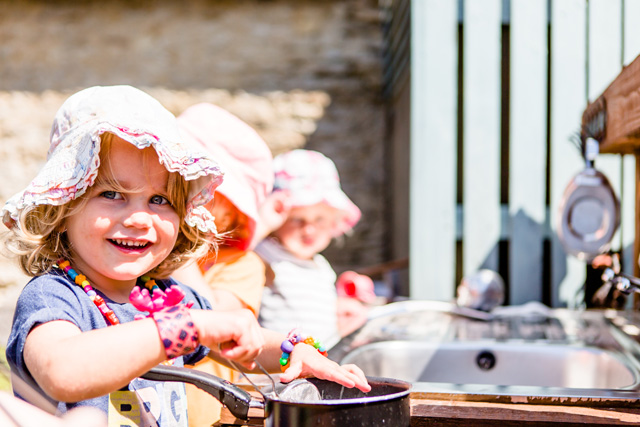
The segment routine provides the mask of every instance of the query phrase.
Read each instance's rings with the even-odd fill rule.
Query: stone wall
[[[211,102],[228,109],[256,128],[275,154],[299,146],[323,152],[336,162],[345,191],[363,211],[363,219],[341,245],[334,244],[325,253],[337,270],[383,262],[385,248],[383,148],[384,120],[381,92],[381,34],[377,0],[315,1],[286,0],[206,1],[57,1],[0,2],[0,181],[0,202],[24,187],[42,165],[47,148],[49,129],[54,113],[69,94],[91,85],[130,84],[146,90],[177,115],[195,102]],[[25,281],[4,262],[0,285]]]

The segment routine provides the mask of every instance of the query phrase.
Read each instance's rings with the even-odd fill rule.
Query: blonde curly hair
[[[64,225],[66,220],[84,207],[88,199],[89,190],[73,201],[60,206],[46,205],[38,205],[24,210],[15,226],[3,234],[2,239],[7,255],[17,256],[21,268],[28,276],[35,276],[47,273],[60,258],[69,259],[73,265],[73,256]],[[203,232],[187,224],[185,220],[190,183],[177,172],[169,173],[167,188],[167,197],[180,219],[179,233],[173,249],[167,258],[147,274],[160,279],[167,277],[190,259],[203,257],[210,249],[217,250],[217,237]],[[114,135],[106,132],[101,137],[99,172],[93,185],[107,182],[115,186],[116,191],[123,189],[114,178],[109,158]]]

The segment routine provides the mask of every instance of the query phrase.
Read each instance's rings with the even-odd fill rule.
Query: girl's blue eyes
[[[113,191],[105,191],[100,194],[100,195],[105,198],[109,199],[113,199],[113,200],[117,199],[121,199],[122,197],[120,194],[120,193]]]
[[[157,204],[162,205],[169,204],[169,202],[165,197],[158,195],[151,197],[150,202],[153,204]]]
[[[115,200],[124,199],[121,193],[114,191],[104,191],[99,195],[107,199]],[[149,201],[151,204],[164,205],[169,204],[168,198],[158,195],[156,195],[151,197]]]

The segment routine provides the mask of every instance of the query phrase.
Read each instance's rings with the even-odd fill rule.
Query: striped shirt
[[[267,238],[256,247],[255,251],[270,267],[274,274],[274,280],[265,286],[263,293],[259,315],[259,322],[263,327],[287,334],[292,328],[299,328],[302,333],[312,336],[326,345],[338,338],[337,321],[337,295],[335,286],[336,274],[324,256],[317,254],[310,260],[303,260],[294,256],[272,238]]]

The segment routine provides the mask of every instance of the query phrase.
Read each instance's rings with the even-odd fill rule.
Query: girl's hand
[[[255,369],[254,361],[261,352],[265,343],[262,331],[253,313],[246,309],[221,311],[205,310],[192,310],[191,315],[197,330],[200,344],[204,345],[212,349],[219,349],[221,356],[236,362],[248,369]]]
[[[253,241],[254,245],[258,243],[272,232],[278,229],[284,224],[288,217],[292,207],[289,201],[289,194],[285,191],[279,191],[269,194],[259,209],[259,216]]]
[[[362,370],[354,365],[339,365],[335,362],[322,355],[313,347],[307,344],[296,344],[290,358],[290,363],[289,367],[280,377],[281,382],[287,383],[297,378],[313,376],[314,377],[335,382],[349,388],[355,387],[364,392],[369,392],[371,389]]]

